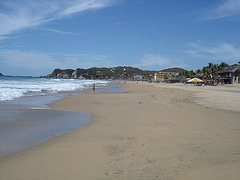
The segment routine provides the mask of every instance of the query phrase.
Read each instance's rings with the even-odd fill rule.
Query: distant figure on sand
[[[95,93],[95,89],[96,87],[94,83],[92,87],[94,93]]]

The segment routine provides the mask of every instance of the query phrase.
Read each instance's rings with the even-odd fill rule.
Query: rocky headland
[[[118,66],[120,67],[106,68],[99,68],[95,67],[87,69],[81,69],[79,68],[75,70],[71,69],[63,69],[65,70],[59,69],[54,69],[52,73],[45,76],[43,77],[56,78],[75,79],[102,79],[106,80],[113,79],[125,79],[129,80],[140,79],[148,80],[149,79],[153,76],[156,71],[145,71],[137,68],[125,66]]]
[[[119,67],[107,68],[100,68],[94,67],[87,69],[81,69],[79,68],[75,70],[71,69],[63,69],[65,70],[59,69],[54,69],[52,73],[45,76],[43,77],[54,78],[77,79],[96,79],[107,80],[111,79],[116,80],[122,79],[127,80],[151,80],[155,73],[160,71],[155,71],[141,70],[141,69],[128,66],[117,66]],[[184,70],[180,68],[170,68],[165,70],[166,71],[182,72]]]

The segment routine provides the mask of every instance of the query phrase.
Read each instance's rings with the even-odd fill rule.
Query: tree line
[[[198,69],[195,71],[192,70],[188,71],[186,70],[181,73],[178,75],[179,77],[183,76],[187,78],[197,77],[205,79],[212,79],[217,72],[230,65],[226,64],[228,63],[222,62],[219,64],[208,63],[208,66],[204,66],[202,69]]]

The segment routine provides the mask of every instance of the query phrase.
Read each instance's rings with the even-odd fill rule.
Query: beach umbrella
[[[196,82],[194,83],[199,82],[205,82],[202,80],[197,78],[193,78],[193,79],[188,80],[188,82]]]

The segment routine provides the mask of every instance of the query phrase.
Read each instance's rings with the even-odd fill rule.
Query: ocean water
[[[41,95],[56,94],[60,92],[64,92],[80,90],[91,88],[91,87],[94,83],[97,86],[107,85],[108,81],[86,80],[64,79],[57,79],[45,78],[31,77],[9,76],[0,76],[0,101],[11,100],[25,96],[32,96]]]
[[[63,79],[37,78],[33,77],[0,76],[0,158],[10,155],[45,142],[57,136],[59,136],[67,132],[81,128],[89,123],[91,119],[91,115],[83,112],[79,112],[55,110],[48,107],[47,104],[57,101],[69,95],[80,94],[93,93],[91,89],[92,85],[96,84],[97,93],[104,93],[104,89],[109,92],[118,87],[116,84],[109,85],[108,81],[83,80]]]
[[[91,119],[91,115],[86,113],[80,112],[64,111],[49,109],[6,109],[4,110],[0,110],[0,158],[6,156],[10,155],[34,146],[38,145],[47,141],[57,136],[63,135],[63,134],[80,128],[88,124]]]

